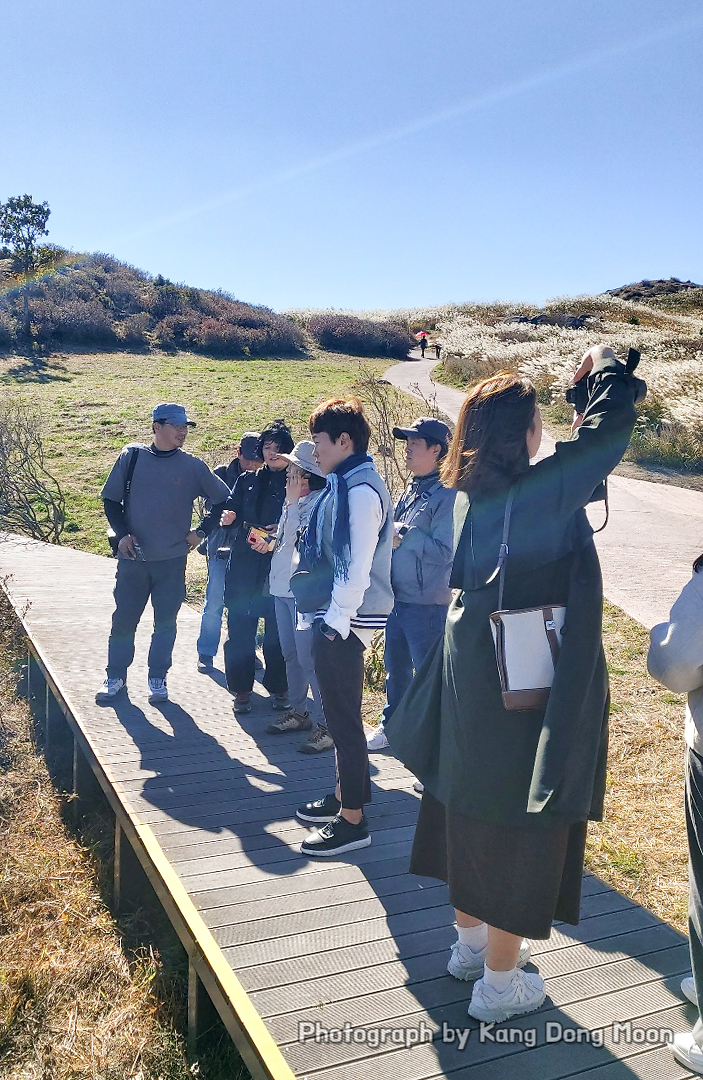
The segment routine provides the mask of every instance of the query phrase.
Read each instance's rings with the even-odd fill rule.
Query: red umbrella
[[[413,336],[415,336],[417,340],[428,337],[428,333],[424,331],[420,331]]]

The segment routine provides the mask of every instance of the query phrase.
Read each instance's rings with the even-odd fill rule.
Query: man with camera
[[[176,634],[177,613],[185,597],[185,566],[188,552],[199,544],[204,534],[191,528],[193,504],[198,496],[221,504],[230,493],[225,483],[200,459],[182,451],[189,428],[194,426],[182,405],[164,402],[153,409],[153,440],[150,446],[136,443],[125,446],[101,490],[105,513],[115,536],[118,562],[114,595],[116,604],[109,641],[106,677],[96,696],[97,704],[108,704],[126,686],[127,670],[133,660],[136,629],[149,598],[154,610],[154,626],[148,660],[149,703],[168,700],[166,677],[171,664]]]

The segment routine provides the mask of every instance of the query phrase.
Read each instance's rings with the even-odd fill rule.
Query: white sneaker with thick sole
[[[114,699],[117,695],[126,685],[124,679],[112,679],[106,678],[103,682],[95,697],[96,703],[101,704],[108,702]]]
[[[382,725],[379,725],[374,731],[367,736],[367,749],[370,751],[379,751],[389,747],[389,743]]]
[[[697,997],[694,977],[692,975],[683,978],[680,984],[680,988],[682,993],[692,1004],[697,1005]]]
[[[672,1047],[674,1056],[678,1061],[692,1072],[703,1075],[703,1050],[696,1044],[691,1033],[675,1034]]]
[[[500,1023],[513,1017],[532,1012],[540,1008],[546,997],[544,980],[536,973],[527,973],[518,969],[514,974],[510,984],[506,990],[500,993],[486,983],[484,977],[477,981],[474,986],[468,1010],[469,1015],[479,1020]]]
[[[487,946],[475,952],[469,947],[457,940],[452,947],[451,955],[447,965],[447,970],[454,978],[465,981],[471,981],[482,977],[487,951]],[[517,967],[522,968],[529,962],[531,955],[531,946],[527,940],[523,939],[520,946]]]
[[[168,690],[165,678],[148,678],[149,697],[148,700],[150,704],[158,703],[168,700]]]

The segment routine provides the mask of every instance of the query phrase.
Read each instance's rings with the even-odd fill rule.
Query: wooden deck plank
[[[115,805],[144,845],[141,858],[152,859],[161,892],[171,889],[179,934],[192,933],[192,948],[210,950],[204,972],[218,991],[218,1009],[232,1009],[233,1030],[257,1076],[290,1079],[292,1072],[321,1080],[503,1080],[561,1080],[571,1076],[592,1080],[681,1080],[686,1075],[666,1047],[607,1043],[603,1046],[537,1043],[535,1047],[478,1042],[478,1026],[465,1015],[471,987],[449,977],[444,970],[454,932],[446,885],[406,873],[419,801],[409,772],[388,753],[371,755],[374,801],[368,809],[374,844],[344,860],[303,860],[296,848],[307,830],[293,818],[297,805],[332,788],[333,755],[303,756],[296,749],[302,738],[272,737],[264,729],[275,718],[264,692],[256,693],[253,713],[235,719],[221,672],[206,678],[195,671],[198,616],[183,608],[169,686],[172,701],[157,709],[146,702],[147,619],[140,628],[128,693],[115,708],[98,708],[92,699],[101,676],[111,612],[114,562],[30,542],[0,543],[0,578],[11,573],[10,588],[19,609],[31,601],[25,620],[34,645]],[[551,1022],[594,1030],[618,1020],[687,1028],[694,1011],[680,1002],[677,983],[689,965],[682,936],[590,874],[584,875],[582,920],[578,927],[556,924],[549,941],[534,943],[534,962],[546,977],[550,997],[541,1011],[510,1024],[519,1032]],[[333,1027],[387,1026],[391,1031],[424,1024],[431,1034],[441,1033],[443,1023],[472,1030],[464,1052],[438,1040],[408,1049],[355,1043],[322,1045],[298,1040],[298,1024],[316,1020]]]

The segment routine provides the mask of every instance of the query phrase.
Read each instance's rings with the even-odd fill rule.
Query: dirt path
[[[603,570],[605,594],[610,600],[647,627],[666,619],[673,602],[690,576],[692,560],[703,551],[703,492],[613,474],[609,480],[610,500],[610,519],[607,528],[595,538]],[[435,358],[422,360],[418,349],[416,358],[397,365],[385,372],[386,380],[408,392],[436,398],[438,407],[455,421],[464,396],[463,392],[433,381],[429,373],[437,363]],[[594,525],[599,527],[603,519],[602,503],[588,513]],[[540,457],[553,453],[554,440],[545,435]]]

